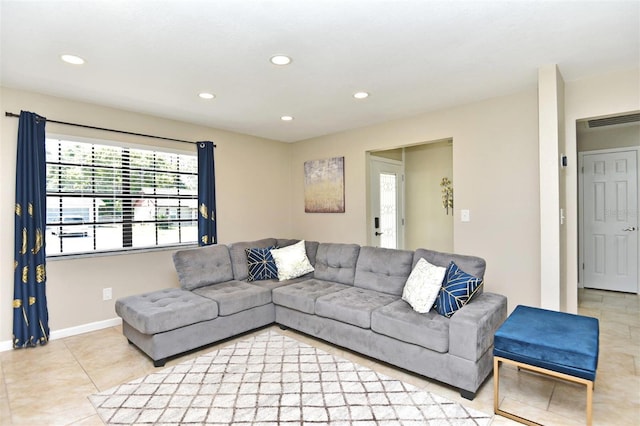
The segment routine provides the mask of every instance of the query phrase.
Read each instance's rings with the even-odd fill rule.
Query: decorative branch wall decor
[[[442,189],[442,201],[443,207],[446,211],[447,216],[450,208],[453,216],[453,191],[452,182],[447,177],[443,177],[441,181],[440,185]]]

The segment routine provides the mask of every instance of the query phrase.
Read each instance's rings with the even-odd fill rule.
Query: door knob
[[[375,235],[378,236],[379,236],[383,234],[382,232],[377,232],[376,230]]]
[[[636,227],[634,226],[630,227],[628,227],[622,230],[625,231],[635,231],[636,229]]]

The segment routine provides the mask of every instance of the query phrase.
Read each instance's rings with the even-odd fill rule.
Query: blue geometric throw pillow
[[[275,261],[272,256],[270,250],[276,248],[273,246],[263,248],[250,248],[245,250],[247,256],[248,272],[248,281],[252,281],[272,279],[278,279],[278,273]]]
[[[483,284],[483,280],[462,271],[452,260],[447,269],[444,281],[433,308],[440,314],[448,318],[470,301],[480,290]]]

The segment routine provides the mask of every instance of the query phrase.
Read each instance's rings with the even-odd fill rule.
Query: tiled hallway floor
[[[155,370],[150,360],[133,346],[128,344],[118,326],[107,329],[53,341],[41,348],[0,352],[0,425],[102,425],[87,397],[91,394],[147,374]],[[595,425],[636,425],[640,416],[640,296],[593,290],[579,290],[579,314],[600,318],[600,354],[595,387],[593,412]],[[501,407],[547,425],[585,425],[586,392],[584,387],[524,372],[505,366],[501,370]],[[362,364],[388,375],[424,388],[431,392],[477,409],[489,414],[493,413],[493,378],[488,378],[473,401],[463,400],[455,389],[390,367],[292,331],[282,331],[275,325],[272,329],[329,352]],[[212,350],[216,345],[170,360],[169,366]],[[497,415],[492,425],[516,424]]]

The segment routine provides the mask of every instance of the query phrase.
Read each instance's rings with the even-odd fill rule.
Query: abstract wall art
[[[305,161],[304,167],[305,212],[310,213],[345,213],[344,172],[344,157],[333,157],[333,158]]]

